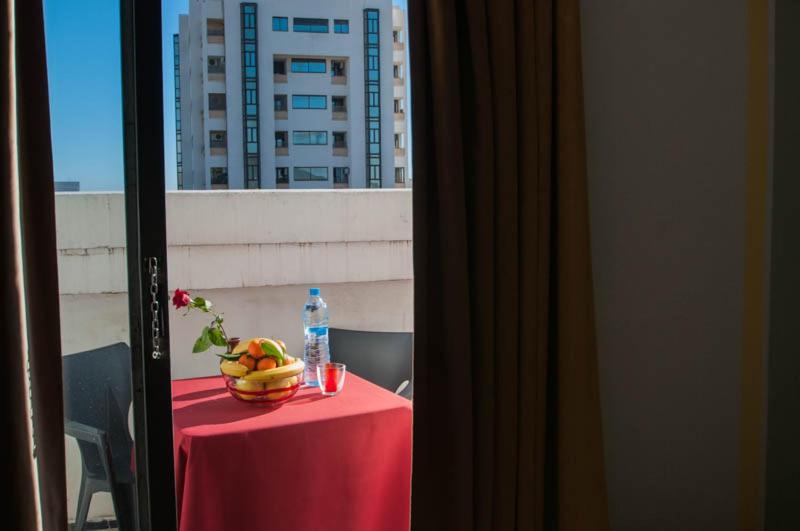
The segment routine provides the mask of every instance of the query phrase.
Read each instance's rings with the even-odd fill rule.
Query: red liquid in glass
[[[334,366],[325,366],[325,381],[324,388],[325,392],[329,392],[333,393],[338,391],[338,374],[339,370]]]

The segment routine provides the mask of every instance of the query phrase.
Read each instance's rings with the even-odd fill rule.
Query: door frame
[[[129,315],[131,342],[137,502],[137,530],[176,530],[177,521],[173,451],[168,306],[166,223],[163,112],[161,0],[120,0],[120,10],[125,194]],[[151,256],[157,259],[159,270],[155,306],[152,301],[151,278],[148,268]],[[161,357],[157,360],[153,354],[153,306],[157,308]]]

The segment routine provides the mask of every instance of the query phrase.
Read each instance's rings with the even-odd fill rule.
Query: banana
[[[279,339],[275,340],[275,341],[281,348],[284,355],[288,354],[287,348],[285,343],[283,340]]]
[[[293,390],[287,389],[298,383],[298,376],[293,376],[291,377],[260,384],[267,390],[277,390],[287,388],[285,391],[274,392],[268,394],[270,400],[280,400],[293,394]]]
[[[220,369],[222,373],[230,376],[239,378],[245,376],[249,370],[246,366],[235,361],[224,360],[220,364]]]
[[[292,363],[271,369],[265,370],[260,370],[253,371],[243,377],[246,381],[252,381],[269,382],[274,380],[287,378],[302,373],[304,366],[304,362],[297,360]]]
[[[257,382],[246,381],[241,379],[236,381],[235,388],[240,391],[244,391],[246,393],[237,393],[237,395],[244,400],[252,401],[252,400],[256,399],[258,395],[247,394],[253,392],[260,392],[264,390],[265,383]]]
[[[238,354],[239,355],[248,353],[248,348],[249,344],[253,341],[257,341],[260,343],[266,340],[268,338],[258,337],[255,337],[244,340],[241,340],[237,345],[232,351],[232,355]]]

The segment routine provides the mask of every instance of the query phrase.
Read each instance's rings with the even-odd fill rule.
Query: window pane
[[[273,31],[288,31],[288,17],[272,17],[272,27]]]
[[[295,73],[326,73],[326,61],[323,59],[292,59],[291,71]]]
[[[328,19],[302,18],[293,18],[293,28],[295,32],[325,33],[328,33]]]

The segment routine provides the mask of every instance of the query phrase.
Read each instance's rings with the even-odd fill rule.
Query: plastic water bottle
[[[317,366],[330,362],[330,357],[328,333],[329,319],[327,305],[321,297],[319,288],[310,288],[309,296],[303,308],[304,342],[304,360],[305,364],[304,379],[306,385],[318,386]]]

